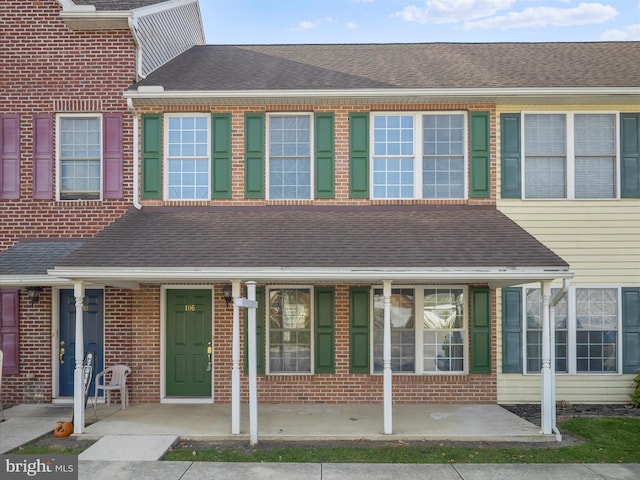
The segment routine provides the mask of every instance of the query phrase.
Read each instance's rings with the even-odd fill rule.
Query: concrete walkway
[[[105,480],[244,480],[248,479],[265,480],[385,480],[393,479],[412,480],[436,479],[441,480],[548,480],[552,479],[573,480],[637,480],[640,476],[640,465],[636,464],[564,464],[558,465],[536,464],[441,464],[350,464],[234,463],[184,462],[96,462],[79,461],[80,479]]]
[[[593,479],[634,480],[640,479],[640,464],[610,465],[573,464],[551,465],[469,464],[414,465],[404,464],[332,464],[167,462],[157,461],[178,437],[197,439],[247,439],[248,435],[230,436],[230,419],[223,413],[230,410],[228,406],[197,405],[139,405],[126,410],[100,405],[97,410],[99,420],[86,428],[86,438],[97,438],[97,442],[79,456],[79,478],[90,480],[164,480],[245,479],[249,478],[286,480],[303,478],[307,480],[381,480],[400,478],[406,480],[431,478],[465,480],[538,479],[587,480]],[[319,436],[332,434],[334,438],[366,438],[390,440],[415,439],[418,431],[426,439],[495,440],[501,429],[514,428],[512,436],[500,438],[509,441],[530,441],[530,435],[536,435],[537,427],[495,405],[471,406],[416,406],[412,408],[394,407],[394,426],[396,433],[392,437],[380,434],[381,419],[373,415],[380,407],[373,406],[260,406],[260,440],[319,439]],[[0,422],[0,453],[5,453],[52,431],[58,420],[70,420],[73,407],[54,405],[23,405],[5,410],[6,422]],[[95,422],[93,408],[86,411],[86,421]],[[537,433],[538,440],[553,440]],[[247,418],[243,411],[243,433]]]

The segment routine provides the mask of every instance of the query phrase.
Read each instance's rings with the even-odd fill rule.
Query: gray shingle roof
[[[58,264],[62,267],[117,267],[142,268],[181,267],[222,268],[279,267],[304,268],[377,267],[381,268],[520,267],[549,267],[566,268],[568,264],[494,207],[480,206],[363,206],[356,207],[279,206],[199,208],[146,207],[139,211],[133,209]]]
[[[33,239],[24,239],[0,253],[0,275],[46,275],[48,270],[53,268],[56,264],[83,244],[85,240],[63,240]]]
[[[168,0],[73,0],[76,5],[94,5],[97,11],[114,11],[131,10],[145,6],[163,3]]]
[[[171,61],[135,85],[162,85],[167,90],[202,90],[307,89],[418,88],[469,88],[578,87],[640,87],[640,42],[596,42],[590,43],[505,43],[467,44],[457,43],[329,45],[216,45],[196,46]]]

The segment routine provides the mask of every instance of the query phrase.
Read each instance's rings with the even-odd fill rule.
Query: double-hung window
[[[618,306],[618,288],[576,288],[576,371],[582,373],[615,373],[618,369],[618,325],[619,321]]]
[[[58,127],[59,187],[59,199],[64,200],[95,200],[101,198],[102,180],[102,115],[73,114],[58,116]]]
[[[466,361],[466,313],[464,287],[430,287],[428,288],[393,288],[390,300],[391,320],[391,368],[394,373],[414,373],[423,374],[464,373]],[[383,371],[384,305],[383,289],[373,289],[373,370],[378,373]]]
[[[618,337],[620,329],[619,288],[577,288],[571,288],[566,297],[555,306],[555,364],[557,372],[574,373],[617,373],[619,358]],[[526,288],[525,349],[525,364],[527,373],[537,373],[541,371],[542,331],[542,305],[539,288]]]
[[[312,199],[312,153],[313,149],[312,140],[312,118],[310,114],[295,115],[289,114],[268,115],[268,183],[269,198],[273,200],[290,199]]]
[[[612,113],[525,113],[524,118],[524,197],[530,199],[590,199],[615,198],[617,194],[617,155],[616,132],[617,128],[616,115]]]
[[[466,119],[464,113],[418,113],[396,114],[377,113],[373,115],[372,130],[373,153],[371,170],[373,191],[373,197],[377,199],[461,199],[465,197],[466,187],[466,140],[465,129]]]
[[[167,115],[166,120],[167,136],[165,178],[166,198],[170,200],[204,200],[210,197],[210,150],[210,115]]]
[[[312,373],[312,341],[313,335],[311,293],[311,288],[274,288],[269,290],[268,297],[268,357],[269,373],[273,374],[282,373]]]

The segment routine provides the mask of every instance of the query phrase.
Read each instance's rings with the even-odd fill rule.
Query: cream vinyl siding
[[[570,270],[575,273],[572,285],[640,286],[640,199],[566,200],[530,200],[497,198],[497,208],[525,229],[570,264]],[[498,124],[496,143],[497,153],[497,189],[499,198],[501,181],[500,162],[501,155],[500,114],[505,113],[536,111],[549,111],[566,112],[573,111],[602,112],[640,112],[640,105],[578,105],[568,106],[528,105],[499,108],[497,112]]]
[[[572,200],[540,200],[500,199],[500,177],[501,140],[498,120],[496,144],[497,152],[497,208],[570,264],[570,269],[575,275],[571,282],[571,286],[605,286],[620,287],[640,285],[640,199]],[[556,400],[574,403],[627,403],[631,392],[633,375],[557,374],[556,379]],[[502,310],[501,290],[497,293],[497,327],[498,403],[539,403],[541,392],[541,375],[502,374]],[[497,113],[499,119],[501,113],[540,111],[639,112],[640,105],[574,106],[555,107],[546,105],[540,106],[528,106],[501,108]],[[554,282],[554,287],[561,287],[561,282]]]
[[[628,403],[633,389],[633,374],[617,375],[578,374],[570,375],[562,373],[556,375],[556,401],[563,401],[571,403]],[[496,332],[498,341],[496,358],[498,371],[497,380],[497,404],[541,403],[541,376],[537,374],[501,374],[502,364],[502,298],[500,289],[497,295],[497,325]],[[561,287],[561,283],[553,286]]]
[[[629,403],[633,382],[633,375],[600,376],[596,375],[578,376],[556,375],[556,401],[580,404],[599,403]],[[539,403],[541,398],[541,380],[540,375],[499,374],[497,379],[498,391],[497,399],[499,404]]]
[[[499,200],[497,208],[570,264],[570,269],[575,275],[572,281],[572,286],[587,285],[636,286],[640,285],[640,199],[623,199],[619,200],[593,201],[582,200],[566,201]]]

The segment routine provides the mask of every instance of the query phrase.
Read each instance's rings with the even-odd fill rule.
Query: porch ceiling
[[[132,210],[56,265],[50,275],[92,281],[128,280],[142,282],[254,280],[259,281],[355,282],[389,280],[410,282],[486,282],[499,286],[570,277],[567,263],[494,207],[480,206],[402,206],[319,207],[315,206],[207,207],[188,208],[154,207]]]

